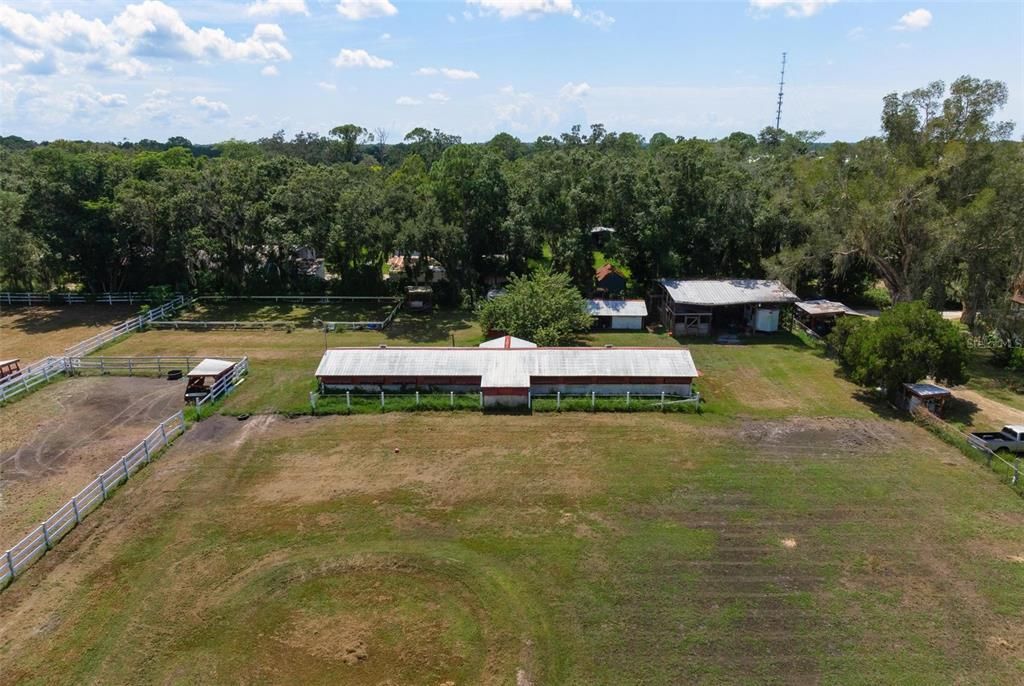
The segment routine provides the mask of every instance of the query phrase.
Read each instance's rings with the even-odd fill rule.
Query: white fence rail
[[[0,385],[0,402],[7,402],[43,384],[47,383],[54,377],[67,372],[66,358],[49,357],[26,366],[18,374],[3,381]]]
[[[109,329],[79,343],[65,350],[65,357],[81,357],[87,355],[106,344],[126,334],[140,329],[150,322],[160,319],[185,306],[187,302],[184,296],[179,295],[170,301],[146,313],[127,320]]]
[[[113,292],[92,294],[80,293],[48,293],[26,292],[0,292],[0,304],[13,305],[60,304],[90,303],[113,304],[135,304],[149,301],[147,294],[140,292]]]
[[[141,442],[100,474],[91,482],[14,546],[6,551],[0,563],[0,587],[5,586],[25,569],[41,557],[89,514],[105,501],[111,492],[123,484],[152,460],[154,454],[169,445],[171,441],[185,431],[186,426],[183,411],[165,420]]]
[[[244,357],[235,364],[231,374],[218,379],[212,386],[208,395],[198,400],[195,404],[197,415],[201,417],[201,409],[204,404],[216,402],[219,398],[225,396],[244,381],[244,377],[248,372],[248,358]]]
[[[146,357],[110,356],[97,356],[68,358],[68,373],[80,373],[90,371],[108,374],[126,373],[130,375],[137,373],[153,373],[160,375],[168,371],[178,369],[186,372],[207,357],[211,357],[233,361],[239,361],[246,359],[211,355],[205,356],[150,356]]]
[[[348,296],[326,295],[299,295],[241,296],[219,295],[202,295],[195,298],[200,301],[244,301],[248,300],[257,301],[315,303],[323,304],[345,302],[394,302],[401,299],[394,296]]]

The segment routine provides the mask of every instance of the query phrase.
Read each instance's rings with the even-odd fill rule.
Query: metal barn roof
[[[232,367],[237,363],[218,359],[206,358],[201,361],[198,365],[187,373],[187,377],[196,377],[215,376]]]
[[[693,280],[659,279],[674,303],[707,306],[718,306],[765,303],[792,303],[798,301],[798,297],[778,281],[749,279],[709,280]]]
[[[648,312],[645,300],[608,300],[592,299],[587,301],[589,313],[593,316],[616,316],[639,317],[646,317]]]
[[[837,315],[841,314],[857,316],[863,316],[862,314],[840,302],[821,299],[807,301],[797,302],[796,307],[811,315],[821,316],[824,315]]]
[[[4,366],[20,362],[20,358],[11,358],[13,359],[4,360],[0,360],[0,366]]]
[[[943,387],[934,384],[926,383],[905,383],[903,386],[913,394],[920,397],[945,396],[951,394],[951,391]]]
[[[523,348],[537,348],[537,344],[527,340],[512,336],[508,335],[492,339],[480,344],[480,348],[516,349]]]
[[[482,387],[529,387],[532,376],[573,377],[697,377],[698,373],[689,350],[674,348],[522,348],[518,349],[405,347],[401,348],[352,348],[326,350],[316,371],[316,377],[452,377],[456,376],[481,377]]]

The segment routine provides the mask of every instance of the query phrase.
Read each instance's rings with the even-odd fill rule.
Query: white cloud
[[[432,101],[442,103],[446,102],[450,100],[449,96],[448,96],[442,92],[433,92],[428,95],[428,99]]]
[[[921,8],[908,12],[901,17],[896,25],[892,27],[895,30],[911,30],[909,31],[921,30],[928,27],[931,23],[933,17],[931,12],[926,9]]]
[[[591,87],[588,83],[584,82],[577,84],[568,81],[559,91],[559,96],[565,100],[578,100],[584,97],[591,91]]]
[[[858,40],[864,37],[865,33],[865,29],[861,26],[857,26],[850,29],[847,33],[847,38],[851,40]]]
[[[230,116],[230,109],[224,102],[218,101],[210,100],[203,96],[196,96],[191,99],[191,104],[201,111],[209,118],[225,118]]]
[[[421,100],[412,97],[406,96],[402,96],[397,98],[395,102],[396,105],[407,106],[414,106],[422,104]]]
[[[535,18],[545,14],[572,14],[576,9],[572,0],[466,0],[467,4],[478,6],[483,13],[496,13],[503,19],[507,19],[524,16]]]
[[[126,106],[128,102],[127,98],[124,94],[116,93],[110,94],[101,94],[97,99],[97,101],[101,106],[111,108],[118,108]]]
[[[766,12],[782,8],[788,17],[809,17],[818,13],[827,5],[835,4],[838,0],[750,0],[750,7],[761,12]]]
[[[448,23],[454,24],[457,20],[456,19],[453,15],[449,14],[448,13],[447,18]]]
[[[262,76],[271,77],[278,76],[279,72],[276,66],[272,65],[268,65],[263,67],[260,72]]]
[[[474,71],[447,67],[438,68],[432,67],[421,67],[414,72],[415,75],[424,76],[432,76],[441,75],[450,80],[475,80],[480,78],[478,73]]]
[[[392,37],[390,33],[384,33],[379,36],[380,40],[385,41],[390,40]]]
[[[601,10],[596,10],[588,12],[573,14],[584,23],[590,24],[602,30],[608,31],[615,22],[615,18],[607,14]]]
[[[371,18],[392,16],[398,13],[397,8],[388,0],[340,0],[336,6],[337,12],[347,19],[353,21],[358,21]]]
[[[341,49],[337,57],[332,60],[333,64],[337,67],[342,68],[359,68],[363,67],[375,69],[382,69],[392,67],[394,62],[369,54],[366,50],[360,49],[355,50],[349,49]]]
[[[317,83],[318,87],[326,91],[334,91],[338,88],[335,84],[323,81]]]
[[[269,17],[276,16],[280,14],[301,14],[309,16],[309,11],[304,0],[257,0],[249,5],[246,11],[247,15],[259,17]]]
[[[258,116],[254,115],[248,115],[242,120],[242,125],[247,128],[256,128],[262,126],[262,121]]]
[[[124,76],[138,76],[152,68],[143,59],[250,61],[291,60],[291,54],[285,46],[285,34],[277,24],[258,24],[247,39],[237,40],[228,37],[222,29],[205,27],[194,29],[187,24],[176,9],[156,0],[145,0],[141,3],[128,5],[108,22],[97,19],[87,20],[72,11],[53,12],[41,18],[33,14],[16,10],[6,5],[0,5],[0,41],[11,47],[23,73],[50,74],[67,69],[85,69],[114,72]],[[29,52],[18,57],[18,48]]]

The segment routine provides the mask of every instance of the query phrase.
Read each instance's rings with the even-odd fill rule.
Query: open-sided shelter
[[[935,384],[927,383],[904,383],[902,389],[901,401],[904,408],[911,412],[918,407],[923,407],[936,416],[941,417],[943,413],[945,404],[952,396],[951,391]]]
[[[595,319],[594,327],[598,329],[625,330],[642,330],[648,313],[646,302],[642,300],[614,300],[592,299],[587,301],[588,311]]]
[[[795,316],[797,320],[817,335],[824,336],[830,332],[839,318],[846,316],[864,316],[840,302],[820,299],[818,300],[803,301],[795,303]]]
[[[506,347],[504,338],[502,344],[468,348],[387,347],[334,349],[325,351],[315,374],[324,392],[352,391],[373,392],[481,392],[485,406],[528,404],[529,395],[561,393],[567,395],[602,394],[665,394],[691,398],[693,379],[699,375],[689,351],[681,348],[584,348]]]
[[[187,372],[188,381],[185,396],[185,402],[194,402],[207,396],[216,382],[232,373],[232,371],[237,363],[213,358],[205,358],[197,366]]]

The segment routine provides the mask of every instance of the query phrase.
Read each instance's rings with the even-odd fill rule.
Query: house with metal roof
[[[591,299],[587,301],[588,311],[595,320],[595,328],[600,329],[623,330],[642,330],[648,313],[646,301],[639,299],[615,300]]]
[[[798,297],[779,281],[754,279],[696,280],[659,279],[652,301],[663,323],[674,335],[710,335],[712,328],[741,328],[755,332],[773,332],[778,330],[782,308],[798,301]]]
[[[325,351],[315,374],[323,392],[481,392],[484,406],[507,406],[528,405],[531,394],[598,395],[652,394],[688,398],[692,396],[692,382],[699,374],[689,351],[681,348],[630,348],[624,347],[578,348],[513,346],[505,336],[475,348],[388,347],[331,349]]]

